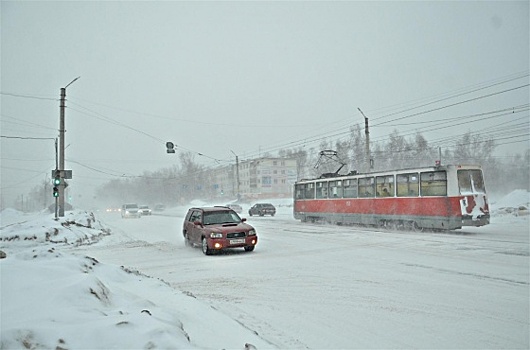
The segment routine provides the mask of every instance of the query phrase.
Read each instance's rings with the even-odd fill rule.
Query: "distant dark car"
[[[152,212],[148,205],[139,205],[139,211],[142,216],[147,216],[152,214]]]
[[[214,251],[218,251],[229,248],[239,248],[243,247],[245,251],[249,252],[254,250],[258,240],[255,229],[251,225],[247,224],[245,218],[240,218],[238,214],[233,210],[223,206],[218,206],[214,207],[204,207],[190,208],[185,218],[183,225],[183,234],[186,246],[200,246],[204,255],[211,255]]]
[[[250,216],[257,215],[262,216],[267,215],[274,216],[276,212],[276,209],[272,204],[268,203],[256,203],[250,208],[248,212]]]

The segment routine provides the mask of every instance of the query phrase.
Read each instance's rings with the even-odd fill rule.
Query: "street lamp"
[[[239,165],[238,156],[231,150],[230,150],[234,155],[236,158],[236,169],[237,187],[237,199],[239,202],[240,198],[240,182],[239,169]]]
[[[66,92],[66,88],[72,84],[80,78],[80,76],[73,80],[63,88],[60,89],[60,124],[59,128],[60,146],[59,171],[60,169],[61,176],[64,176],[65,146],[65,108]],[[64,177],[60,184],[59,191],[59,216],[64,218],[64,209],[65,201],[64,194],[65,186]]]

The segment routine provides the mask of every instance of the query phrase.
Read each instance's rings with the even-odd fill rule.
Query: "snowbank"
[[[190,294],[170,287],[166,282],[146,276],[135,270],[101,263],[91,257],[74,255],[63,249],[75,245],[93,244],[112,232],[90,212],[67,212],[65,217],[55,221],[53,215],[42,213],[27,215],[14,210],[3,210],[0,215],[2,226],[0,230],[0,252],[5,253],[0,260],[2,307],[2,321],[0,325],[0,349],[147,349],[242,348],[248,347],[271,348],[271,345],[233,319],[213,309]]]
[[[492,203],[491,205],[492,215],[504,215],[525,216],[529,215],[530,201],[530,193],[526,190],[520,190],[515,190],[503,197],[498,201]]]
[[[29,246],[33,246],[48,242],[53,243],[78,244],[88,244],[98,241],[104,236],[110,234],[110,229],[106,228],[97,220],[92,212],[85,212],[81,211],[73,212],[66,212],[66,216],[54,220],[54,215],[50,214],[37,213],[26,215],[13,209],[7,209],[1,212],[2,227],[0,231],[0,242],[7,242],[18,241]]]

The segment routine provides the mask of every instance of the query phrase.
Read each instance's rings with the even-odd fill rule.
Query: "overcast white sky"
[[[177,156],[165,154],[165,141],[174,141],[180,151],[194,151],[197,161],[210,166],[234,161],[233,151],[243,159],[284,148],[317,147],[323,137],[331,141],[346,136],[350,125],[364,123],[358,107],[371,119],[371,140],[382,141],[396,128],[403,136],[420,131],[433,144],[447,147],[466,131],[481,131],[497,139],[500,156],[523,151],[529,148],[529,2],[452,2],[114,2],[37,2],[1,1],[1,188],[3,203],[23,194],[48,177],[55,166],[54,140],[10,139],[5,137],[54,138],[58,135],[60,90],[78,76],[82,77],[67,88],[66,132],[66,168],[74,170],[71,190],[78,196],[90,197],[93,187],[121,175],[139,175],[145,170],[156,170],[177,163]],[[493,112],[512,108],[513,113]],[[454,126],[439,124],[442,119]]]

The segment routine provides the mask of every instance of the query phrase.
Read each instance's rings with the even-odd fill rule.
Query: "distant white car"
[[[233,204],[226,204],[225,207],[227,207],[233,210],[237,213],[239,214],[242,213],[242,207],[240,205],[232,203]]]
[[[152,213],[151,209],[146,205],[140,205],[139,208],[140,215],[144,216],[149,215],[153,214]]]
[[[121,213],[122,218],[129,218],[131,217],[140,218],[141,216],[138,205],[134,204],[130,203],[132,204],[125,204],[122,206]]]

